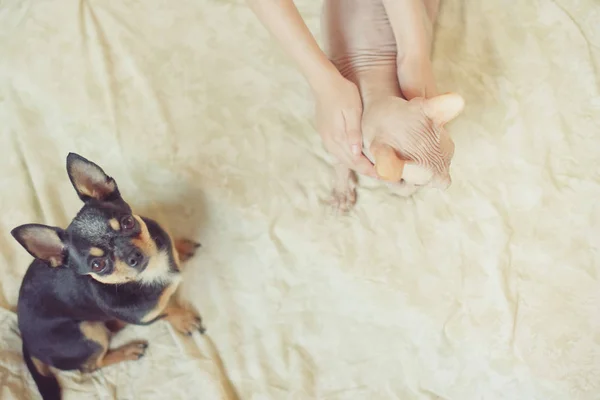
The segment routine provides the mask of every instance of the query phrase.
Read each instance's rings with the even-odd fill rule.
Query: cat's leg
[[[417,97],[429,98],[438,94],[433,73],[431,58],[433,35],[433,22],[437,16],[437,11],[439,4],[439,0],[382,0],[393,31],[397,49],[397,71],[399,83],[403,96],[408,100]]]
[[[332,194],[329,203],[332,208],[332,211],[337,214],[342,213],[347,213],[353,207],[356,202],[356,174],[343,164],[336,164],[334,168],[335,170],[335,174]]]

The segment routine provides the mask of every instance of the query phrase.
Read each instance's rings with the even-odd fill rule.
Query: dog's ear
[[[11,233],[16,240],[35,258],[48,262],[53,267],[61,266],[65,260],[66,248],[63,241],[64,237],[64,231],[59,228],[36,224],[25,224],[13,229]]]
[[[118,187],[114,179],[106,174],[98,165],[74,153],[69,153],[67,157],[67,171],[69,178],[81,200],[86,202],[92,199],[103,201],[112,201],[120,198]]]

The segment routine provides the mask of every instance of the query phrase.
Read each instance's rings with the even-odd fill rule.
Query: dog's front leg
[[[164,317],[163,318],[168,321],[173,328],[184,335],[189,336],[195,331],[197,331],[204,335],[206,330],[202,323],[202,318],[192,311],[175,304],[170,304],[163,312]]]

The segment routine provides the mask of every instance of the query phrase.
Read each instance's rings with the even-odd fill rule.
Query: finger
[[[350,146],[351,152],[354,157],[360,156],[362,152],[362,142],[361,119],[361,110],[352,110],[348,112],[344,112],[345,130],[345,134],[347,142]]]
[[[349,150],[346,149],[343,143],[338,140],[328,139],[329,140],[324,140],[323,144],[326,151],[335,159],[339,162],[346,164],[350,161],[351,158]]]
[[[355,160],[351,153],[346,143],[340,143],[339,141],[329,140],[324,143],[325,150],[328,152],[331,157],[334,164],[339,164],[343,165],[347,168],[354,169],[354,164]]]
[[[355,171],[360,174],[369,176],[378,179],[379,177],[377,174],[375,167],[368,158],[361,154],[357,157],[350,152],[347,143],[341,142],[338,140],[329,140],[324,143],[326,149],[339,163],[344,165],[348,168]]]
[[[378,179],[379,177],[376,170],[374,165],[370,162],[371,161],[362,154],[358,159],[353,159],[350,168],[360,174],[372,177]]]

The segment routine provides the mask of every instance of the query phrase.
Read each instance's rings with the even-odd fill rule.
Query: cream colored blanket
[[[440,89],[461,92],[468,104],[463,115],[448,127],[457,145],[452,168],[453,184],[447,192],[426,191],[409,200],[395,197],[374,181],[362,180],[356,210],[346,217],[332,217],[323,203],[330,190],[331,168],[312,125],[312,99],[304,81],[240,0],[125,1],[121,0],[5,0],[0,3],[0,221],[0,399],[28,399],[38,395],[22,361],[14,311],[19,285],[31,257],[10,237],[10,230],[21,223],[35,222],[65,226],[81,205],[65,173],[65,156],[72,150],[98,163],[118,181],[123,196],[141,212],[165,222],[175,232],[200,241],[204,247],[188,267],[181,295],[203,314],[208,336],[181,337],[163,321],[149,327],[130,327],[116,337],[118,343],[137,336],[151,341],[146,359],[120,364],[85,377],[77,373],[60,374],[67,399],[446,399],[459,400],[600,399],[600,58],[600,7],[597,0],[519,1],[443,0],[433,56]],[[320,1],[297,1],[312,30],[318,35]]]

